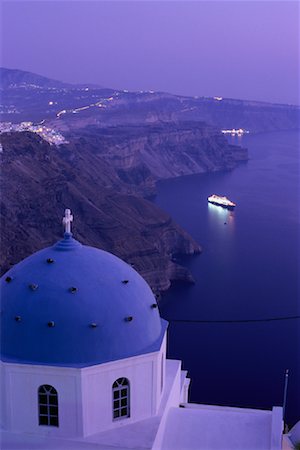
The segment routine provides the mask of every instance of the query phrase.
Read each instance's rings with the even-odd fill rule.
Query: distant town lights
[[[216,96],[212,98],[214,98],[214,100],[221,101],[224,99],[221,97]]]
[[[49,101],[48,104],[49,105],[51,106],[55,103],[53,101]]]

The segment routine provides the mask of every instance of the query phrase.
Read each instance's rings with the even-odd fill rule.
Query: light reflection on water
[[[234,211],[224,208],[221,206],[216,205],[209,203],[208,204],[208,215],[209,225],[214,228],[216,227],[221,228],[226,228],[230,230],[232,233],[234,230],[235,220]]]

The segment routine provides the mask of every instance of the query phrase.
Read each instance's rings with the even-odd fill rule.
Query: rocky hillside
[[[181,111],[178,116],[182,120],[202,120],[217,127],[219,129],[238,129],[240,128],[249,130],[252,133],[285,130],[292,130],[300,128],[300,107],[292,105],[276,104],[263,102],[231,99],[224,99],[220,100],[212,98],[204,98],[200,99],[188,99],[189,110]]]
[[[0,68],[0,72],[1,88],[5,89],[21,87],[30,87],[51,88],[70,87],[70,85],[66,83],[61,82],[57,80],[53,80],[43,76],[26,71],[16,69],[12,69]]]
[[[186,122],[176,122],[174,123],[160,123],[156,125],[140,126],[131,126],[100,128],[86,128],[78,130],[78,135],[67,135],[68,139],[80,148],[83,154],[91,152],[100,157],[115,169],[120,179],[129,187],[134,185],[144,190],[146,195],[153,192],[157,180],[191,174],[233,169],[239,163],[248,159],[247,149],[229,144],[223,135],[204,123]]]
[[[1,156],[0,186],[1,192],[1,259],[2,273],[21,259],[44,246],[50,245],[62,236],[61,218],[66,207],[72,208],[75,218],[73,230],[76,238],[85,244],[99,247],[118,255],[136,268],[155,290],[163,290],[168,288],[171,280],[193,281],[187,270],[172,262],[172,256],[179,253],[192,254],[200,251],[199,245],[173,221],[168,215],[146,200],[133,195],[124,194],[128,187],[100,155],[86,150],[83,155],[80,146],[73,145],[59,147],[51,146],[36,135],[29,133],[7,133],[0,136],[3,149]]]
[[[72,130],[89,126],[105,127],[118,125],[157,124],[164,122],[205,122],[219,129],[245,128],[252,133],[265,131],[299,129],[300,125],[300,111],[299,106],[275,104],[243,100],[228,99],[219,97],[184,97],[161,92],[145,91],[131,92],[86,85],[72,85],[53,80],[31,73],[18,70],[0,69],[1,83],[1,97],[0,120],[16,122],[25,121],[40,121],[45,119],[51,122],[51,126],[55,126],[63,130]]]
[[[62,130],[70,131],[89,126],[106,126],[148,124],[159,124],[163,122],[203,122],[214,127],[219,131],[223,129],[246,129],[253,133],[268,131],[300,129],[300,108],[296,106],[242,100],[198,97],[183,97],[160,92],[125,92],[115,91],[106,96],[102,93],[93,91],[93,98],[99,100],[90,102],[86,98],[85,109],[79,110],[72,108],[67,108],[64,113],[50,122],[52,126]]]

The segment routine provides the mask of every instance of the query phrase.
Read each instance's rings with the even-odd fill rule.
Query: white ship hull
[[[236,204],[228,199],[227,197],[223,197],[215,195],[211,195],[213,196],[208,197],[208,202],[215,205],[220,206],[227,209],[231,209],[231,210],[235,208]]]

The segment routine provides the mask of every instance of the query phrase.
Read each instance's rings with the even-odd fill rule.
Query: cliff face
[[[73,231],[76,238],[85,244],[99,247],[115,254],[134,266],[155,290],[163,290],[168,288],[172,279],[192,280],[190,274],[184,269],[172,262],[172,255],[177,253],[192,254],[200,251],[200,246],[166,214],[148,201],[136,196],[124,194],[126,187],[113,170],[99,156],[92,153],[82,155],[76,146],[59,148],[51,146],[37,136],[30,133],[12,133],[0,135],[3,149],[1,155],[1,259],[2,273],[12,265],[37,250],[53,243],[62,236],[61,218],[66,207],[72,208],[75,218]]]
[[[128,126],[118,127],[81,129],[77,131],[81,135],[80,142],[82,149],[89,147],[93,149],[94,154],[98,155],[111,166],[115,168],[120,179],[128,185],[135,185],[149,192],[153,189],[156,180],[198,173],[232,169],[240,162],[248,159],[247,150],[238,146],[230,145],[221,133],[217,132],[214,128],[203,123],[172,122],[153,125],[132,127]],[[73,135],[69,135],[71,140]]]
[[[217,100],[213,98],[196,97],[183,97],[162,93],[126,93],[114,91],[107,102],[105,96],[98,94],[101,99],[103,107],[99,108],[93,102],[85,109],[75,114],[73,113],[74,109],[69,109],[57,119],[50,121],[51,126],[56,127],[64,132],[71,132],[77,128],[83,129],[88,126],[100,127],[132,125],[151,125],[171,122],[206,123],[219,131],[222,129],[243,128],[248,130],[252,133],[269,131],[300,129],[300,107],[292,105],[284,105],[242,100],[227,99]],[[90,99],[86,99],[87,104]]]
[[[202,120],[221,129],[243,128],[248,130],[252,133],[285,130],[290,130],[299,129],[300,125],[300,107],[292,105],[285,105],[243,100],[227,99],[217,100],[208,98],[189,100],[190,108],[180,112],[177,118],[187,120]]]

